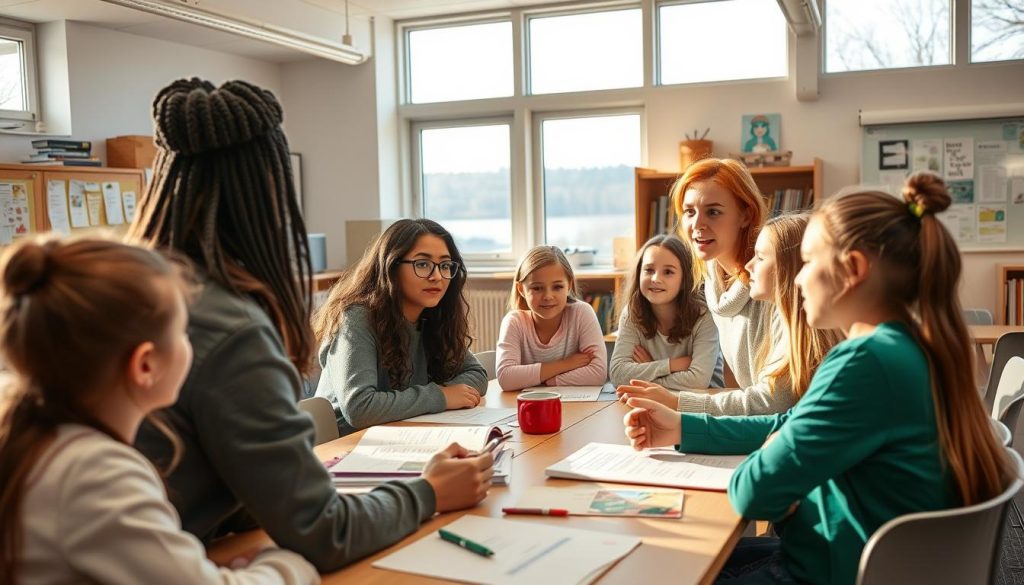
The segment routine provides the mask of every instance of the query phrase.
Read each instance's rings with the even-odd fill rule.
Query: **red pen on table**
[[[564,517],[568,516],[569,514],[568,510],[564,509],[542,508],[502,508],[502,513],[510,515],[540,515]]]

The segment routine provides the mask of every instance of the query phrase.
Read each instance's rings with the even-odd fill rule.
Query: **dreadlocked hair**
[[[310,371],[315,347],[310,329],[311,269],[307,235],[295,192],[287,142],[281,126],[284,111],[272,93],[242,81],[229,81],[218,87],[196,78],[177,80],[158,93],[152,106],[157,150],[154,176],[142,200],[128,235],[162,248],[170,248],[187,256],[215,282],[237,294],[249,295],[268,315],[281,335],[287,355],[301,374]]]

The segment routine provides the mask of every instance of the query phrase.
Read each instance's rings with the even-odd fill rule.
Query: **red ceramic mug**
[[[550,434],[560,431],[562,419],[562,410],[560,393],[545,391],[531,391],[522,393],[517,397],[518,415],[518,421],[522,432],[529,434]]]

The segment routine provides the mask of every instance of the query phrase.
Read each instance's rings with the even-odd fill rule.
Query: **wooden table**
[[[1012,332],[1024,332],[1024,326],[992,325],[968,325],[969,333],[976,344],[994,344],[1001,335]]]
[[[734,513],[724,493],[685,490],[683,519],[657,519],[576,517],[564,518],[536,517],[507,517],[508,521],[564,526],[640,536],[644,542],[601,577],[599,583],[630,584],[641,582],[683,584],[706,584],[712,582],[742,533],[746,523]],[[324,584],[358,583],[362,584],[437,583],[438,580],[372,568],[373,561],[426,536],[466,514],[501,518],[501,507],[513,506],[528,487],[541,484],[550,486],[569,485],[577,482],[545,478],[544,469],[591,442],[626,443],[621,420],[628,409],[617,402],[563,403],[563,426],[561,432],[550,435],[526,435],[515,429],[512,443],[514,454],[511,486],[492,488],[486,500],[476,508],[438,515],[422,525],[418,531],[395,545],[339,571],[324,576]],[[267,540],[260,530],[223,540],[211,552],[211,557],[223,561]],[[347,452],[356,444],[361,432],[316,447],[317,455],[325,459]],[[493,387],[487,393],[487,405],[493,407],[514,405],[516,392],[501,392]]]

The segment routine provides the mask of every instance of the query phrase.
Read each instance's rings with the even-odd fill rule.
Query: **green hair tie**
[[[913,202],[908,203],[908,207],[910,214],[920,219],[924,214],[925,210],[924,206],[917,202]]]

